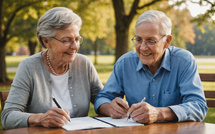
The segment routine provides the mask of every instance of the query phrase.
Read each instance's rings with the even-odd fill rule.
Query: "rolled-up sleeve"
[[[198,73],[197,66],[195,60],[191,61],[193,62],[188,62],[184,64],[184,69],[181,74],[179,79],[180,95],[181,93],[182,104],[171,106],[169,106],[174,112],[178,118],[178,122],[185,121],[202,121],[205,117],[207,113],[208,109],[205,98],[202,85],[201,82],[200,77]]]
[[[124,94],[122,82],[122,72],[121,67],[119,63],[116,63],[114,66],[113,72],[111,74],[107,82],[104,87],[99,93],[96,98],[94,106],[94,108],[97,114],[99,114],[98,111],[98,109],[102,104],[107,103],[111,103],[111,101],[117,97],[119,97],[123,98]]]

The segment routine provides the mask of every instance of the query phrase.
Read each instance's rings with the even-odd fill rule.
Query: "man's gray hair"
[[[171,35],[171,31],[172,23],[169,17],[166,16],[166,14],[160,11],[154,10],[149,10],[145,12],[139,16],[136,22],[135,29],[136,31],[137,26],[143,22],[153,22],[157,23],[156,22],[160,23],[160,27],[161,25],[160,30],[161,30],[160,33],[162,35]]]
[[[54,37],[57,31],[57,30],[61,30],[65,29],[71,25],[71,24],[75,24],[79,27],[79,31],[80,30],[82,23],[82,21],[80,17],[70,9],[63,7],[55,7],[49,10],[42,16],[40,18],[37,25],[37,36],[41,45],[46,48],[46,47],[43,43],[41,37],[43,37],[49,39],[52,37]]]

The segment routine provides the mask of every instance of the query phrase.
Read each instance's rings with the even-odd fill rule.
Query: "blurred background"
[[[171,45],[186,49],[193,53],[197,59],[198,69],[200,73],[215,73],[215,20],[215,0],[0,0],[0,91],[8,90],[16,72],[17,67],[20,61],[29,56],[44,50],[39,43],[36,36],[36,28],[38,20],[46,11],[54,7],[64,6],[71,9],[82,18],[83,23],[80,34],[84,39],[84,42],[80,45],[79,53],[87,55],[93,62],[98,72],[100,78],[104,85],[111,73],[115,62],[121,55],[129,51],[136,50],[131,40],[135,33],[135,24],[139,15],[148,10],[159,10],[165,12],[169,16],[173,23],[172,32],[173,39]],[[215,109],[211,109],[210,118],[205,122],[211,122],[215,123]],[[215,84],[211,83],[203,83],[204,90],[211,89]],[[95,113],[90,114],[88,115],[95,115]]]
[[[84,37],[84,41],[80,48],[79,53],[90,55],[94,55],[93,61],[95,65],[98,64],[97,55],[113,55],[114,59],[113,64],[122,54],[135,49],[134,45],[132,44],[131,39],[134,35],[134,28],[137,17],[145,11],[154,9],[163,11],[171,18],[173,25],[172,33],[173,37],[172,45],[186,49],[190,51],[195,55],[201,55],[210,56],[215,55],[215,38],[213,38],[215,33],[214,23],[215,1],[213,0],[62,0],[0,0],[0,14],[1,18],[0,23],[0,82],[4,83],[9,80],[6,71],[6,56],[31,55],[43,50],[38,41],[36,35],[36,27],[38,19],[48,10],[57,6],[62,6],[70,8],[82,18],[83,24],[80,34]]]

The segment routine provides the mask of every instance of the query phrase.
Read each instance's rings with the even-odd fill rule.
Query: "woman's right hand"
[[[45,113],[33,114],[29,117],[28,122],[29,126],[37,126],[50,127],[48,128],[53,127],[61,127],[66,124],[67,124],[68,120],[70,120],[69,114],[70,116],[70,114],[68,110],[62,109],[56,107],[52,107],[50,110]]]

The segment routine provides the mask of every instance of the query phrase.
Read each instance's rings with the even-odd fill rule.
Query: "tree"
[[[20,10],[20,14],[25,14],[22,16],[17,16],[15,21],[13,25],[13,29],[10,30],[11,35],[12,34],[15,34],[18,38],[21,43],[22,41],[22,46],[23,44],[27,45],[31,56],[32,55],[35,53],[35,49],[38,43],[36,33],[36,29],[38,18],[39,18],[40,10],[35,10],[34,8],[30,7],[28,8],[26,8],[21,11]]]
[[[81,35],[86,38],[91,39],[93,42],[94,58],[94,64],[97,64],[97,53],[100,43],[99,45],[99,40],[103,39],[101,38],[106,38],[110,28],[109,27],[107,21],[111,19],[112,15],[110,15],[112,11],[111,10],[109,0],[98,1],[96,0],[93,0],[89,1],[83,1],[78,3],[77,9],[74,8],[76,7],[72,7],[75,11],[77,13],[80,15],[83,21],[83,23],[81,31]]]
[[[206,6],[206,5],[210,7],[204,14],[201,14],[196,17],[193,19],[192,18],[192,22],[196,22],[197,24],[197,26],[201,27],[203,23],[208,22],[210,22],[210,24],[215,25],[215,19],[214,21],[213,17],[215,13],[215,1],[207,0],[200,0],[197,2],[193,0],[190,1],[193,3],[195,3],[200,5],[201,6]]]
[[[20,14],[21,11],[26,8],[36,4],[40,3],[40,8],[43,8],[44,2],[43,0],[30,0],[32,1],[26,0],[19,1],[9,0],[0,0],[0,83],[3,83],[9,80],[6,73],[6,69],[5,54],[5,48],[7,43],[14,37],[18,36],[18,32],[11,32],[16,28],[14,24],[15,24],[16,20],[19,16],[23,16],[23,14]],[[19,35],[21,32],[23,31],[19,31]]]
[[[134,17],[137,13],[137,10],[143,9],[155,4],[162,1],[166,1],[164,0],[151,0],[149,3],[148,0],[147,0],[140,6],[139,7],[140,1],[141,0],[134,0],[130,9],[130,12],[126,13],[124,1],[122,0],[112,0],[113,5],[115,13],[115,17],[116,25],[115,23],[116,41],[116,46],[115,57],[115,61],[122,55],[128,51],[128,39],[129,27]]]
[[[172,22],[172,33],[173,39],[171,43],[173,45],[182,48],[186,49],[186,42],[191,42],[189,43],[194,44],[195,42],[195,33],[193,29],[193,25],[190,20],[192,19],[192,17],[188,9],[185,9],[181,10],[172,8],[166,12],[167,16],[170,17],[170,18]],[[178,17],[179,16],[181,17]]]
[[[215,37],[214,39],[215,32],[215,28],[214,26],[211,30],[210,25],[210,24],[206,25],[203,25],[204,31],[204,33],[199,30],[197,26],[195,27],[194,28],[196,36],[195,40],[195,44],[187,43],[187,49],[195,55],[215,55]]]

